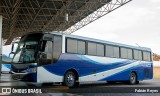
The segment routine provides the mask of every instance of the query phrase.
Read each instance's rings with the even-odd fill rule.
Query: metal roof
[[[83,27],[88,24],[105,15],[118,8],[131,1],[132,0],[0,0],[0,13],[3,17],[2,33],[2,37],[6,40],[7,40],[6,44],[10,44],[12,42],[13,38],[18,37],[32,31],[54,31],[58,32],[60,31],[69,34]]]

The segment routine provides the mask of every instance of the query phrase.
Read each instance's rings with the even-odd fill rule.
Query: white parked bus
[[[94,81],[106,81],[110,82],[117,81],[127,81],[131,84],[135,84],[142,80],[152,79],[153,75],[153,68],[151,50],[150,48],[139,47],[122,44],[90,38],[72,35],[66,35],[59,33],[50,33],[46,32],[42,33],[41,32],[37,33],[31,33],[23,36],[18,44],[18,46],[13,58],[12,70],[14,73],[13,75],[23,80],[40,83],[55,82],[61,82],[70,87],[73,87],[79,84],[79,82]],[[26,70],[24,74],[19,74],[23,71]]]

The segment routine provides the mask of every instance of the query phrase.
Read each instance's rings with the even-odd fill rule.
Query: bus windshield
[[[42,34],[40,33],[38,34],[30,34],[23,37],[22,38],[18,45],[17,49],[13,58],[13,63],[35,63],[36,59],[36,55],[38,51],[37,48],[38,48],[38,44],[41,38],[42,38]]]

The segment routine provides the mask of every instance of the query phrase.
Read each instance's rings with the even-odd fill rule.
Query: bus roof
[[[125,47],[130,48],[137,49],[138,50],[151,51],[151,49],[150,48],[138,46],[139,47],[130,45],[119,43],[114,42],[103,40],[97,39],[86,37],[75,35],[70,35],[64,34],[60,32],[43,32],[44,33],[48,34],[46,33],[51,34],[64,35],[66,37],[78,39],[89,41],[94,42],[100,43],[107,44],[115,46]],[[37,32],[37,33],[41,33],[41,32]]]
[[[151,49],[146,47],[136,46],[129,45],[120,43],[113,42],[104,40],[97,39],[85,37],[74,35],[64,35],[67,37],[79,39],[90,41],[96,42],[99,43],[107,44],[115,46],[124,47],[136,49],[138,50],[151,51]]]

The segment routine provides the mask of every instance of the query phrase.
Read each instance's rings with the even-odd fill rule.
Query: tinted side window
[[[134,58],[135,60],[139,60],[139,54],[138,50],[134,50],[133,54],[134,52]]]
[[[106,56],[111,57],[115,57],[119,58],[119,47],[108,45],[106,45]]]
[[[143,52],[143,60],[147,61],[147,52]]]
[[[132,50],[133,49],[127,49],[128,55],[128,57],[127,55],[128,59],[133,59]]]
[[[53,50],[53,60],[55,63],[58,59],[61,53],[62,49],[62,37],[60,36],[54,36]]]
[[[137,60],[142,60],[142,52],[138,50],[134,50],[133,53],[134,55],[134,59]]]
[[[82,41],[78,40],[78,53],[81,54],[85,54],[85,48],[86,50],[85,45],[85,41]]]
[[[127,54],[127,49],[125,48],[121,48],[121,58],[127,58],[128,52]]]
[[[111,57],[113,57],[113,47],[109,45],[106,45],[106,50],[105,48],[106,56]]]
[[[104,45],[102,44],[97,44],[97,55],[100,56],[104,56]]]
[[[148,61],[152,61],[151,58],[151,52],[148,52]]]
[[[96,43],[94,43],[88,42],[88,54],[91,55],[96,55]]]
[[[139,53],[139,60],[142,60],[142,51],[137,52]]]
[[[121,58],[133,59],[133,56],[132,49],[126,48],[121,48]]]
[[[119,58],[119,47],[113,47],[113,57],[115,57]]]
[[[150,52],[143,52],[143,60],[147,61],[151,61],[151,56]]]
[[[52,42],[51,41],[47,41],[46,44],[45,49],[46,59],[52,59]]]
[[[67,52],[72,53],[77,53],[77,40],[71,39],[67,39]]]
[[[53,50],[52,45],[53,44],[52,41],[43,41],[44,49],[41,53],[40,55],[39,64],[41,65],[52,64],[52,59],[53,61],[52,56],[52,48]]]

